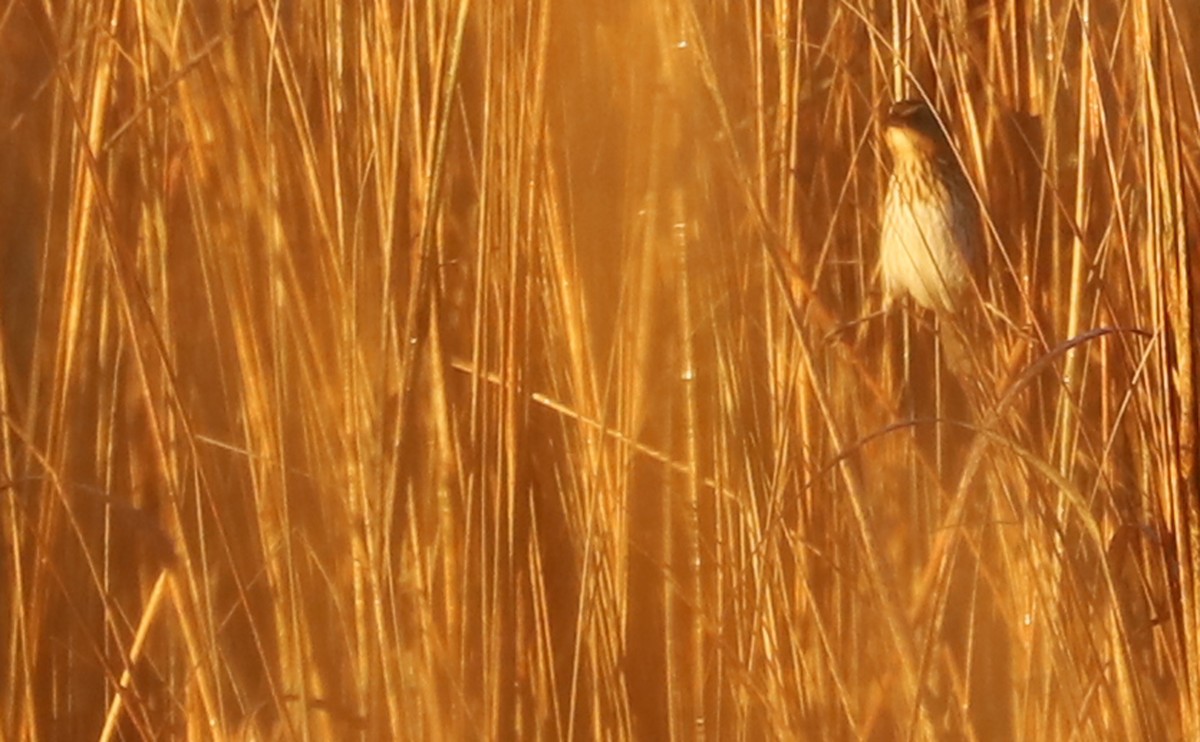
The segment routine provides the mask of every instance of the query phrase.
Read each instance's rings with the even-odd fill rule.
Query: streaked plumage
[[[972,274],[980,267],[983,247],[977,202],[946,135],[934,112],[923,101],[907,100],[893,105],[886,122],[885,138],[894,162],[886,196],[881,234],[880,263],[886,305],[907,292],[918,305],[946,314],[956,314],[971,291]]]

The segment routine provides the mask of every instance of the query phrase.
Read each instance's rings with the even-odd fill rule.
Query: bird
[[[880,268],[886,309],[906,293],[918,305],[934,311],[939,316],[955,316],[975,294],[971,284],[982,268],[983,242],[978,201],[958,159],[943,121],[924,100],[906,99],[892,105],[885,120],[883,135],[893,163],[885,198],[880,241]]]

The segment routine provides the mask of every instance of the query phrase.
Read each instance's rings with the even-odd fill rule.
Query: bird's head
[[[885,139],[893,157],[899,159],[914,156],[922,156],[926,157],[943,155],[951,151],[947,134],[934,111],[924,101],[909,99],[895,103],[891,108],[885,121]]]

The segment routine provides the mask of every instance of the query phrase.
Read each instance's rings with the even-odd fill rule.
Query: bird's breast
[[[889,183],[882,226],[880,260],[885,293],[891,298],[907,293],[921,306],[953,314],[963,293],[969,288],[971,265],[978,257],[976,214],[970,207],[970,186],[963,181],[966,193],[955,193],[953,180],[937,176],[932,167],[912,164],[897,166]]]

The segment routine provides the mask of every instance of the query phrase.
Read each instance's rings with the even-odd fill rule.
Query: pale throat
[[[928,138],[909,129],[894,126],[886,129],[885,138],[892,155],[897,161],[920,157],[927,157],[933,154],[936,147],[935,143]]]

